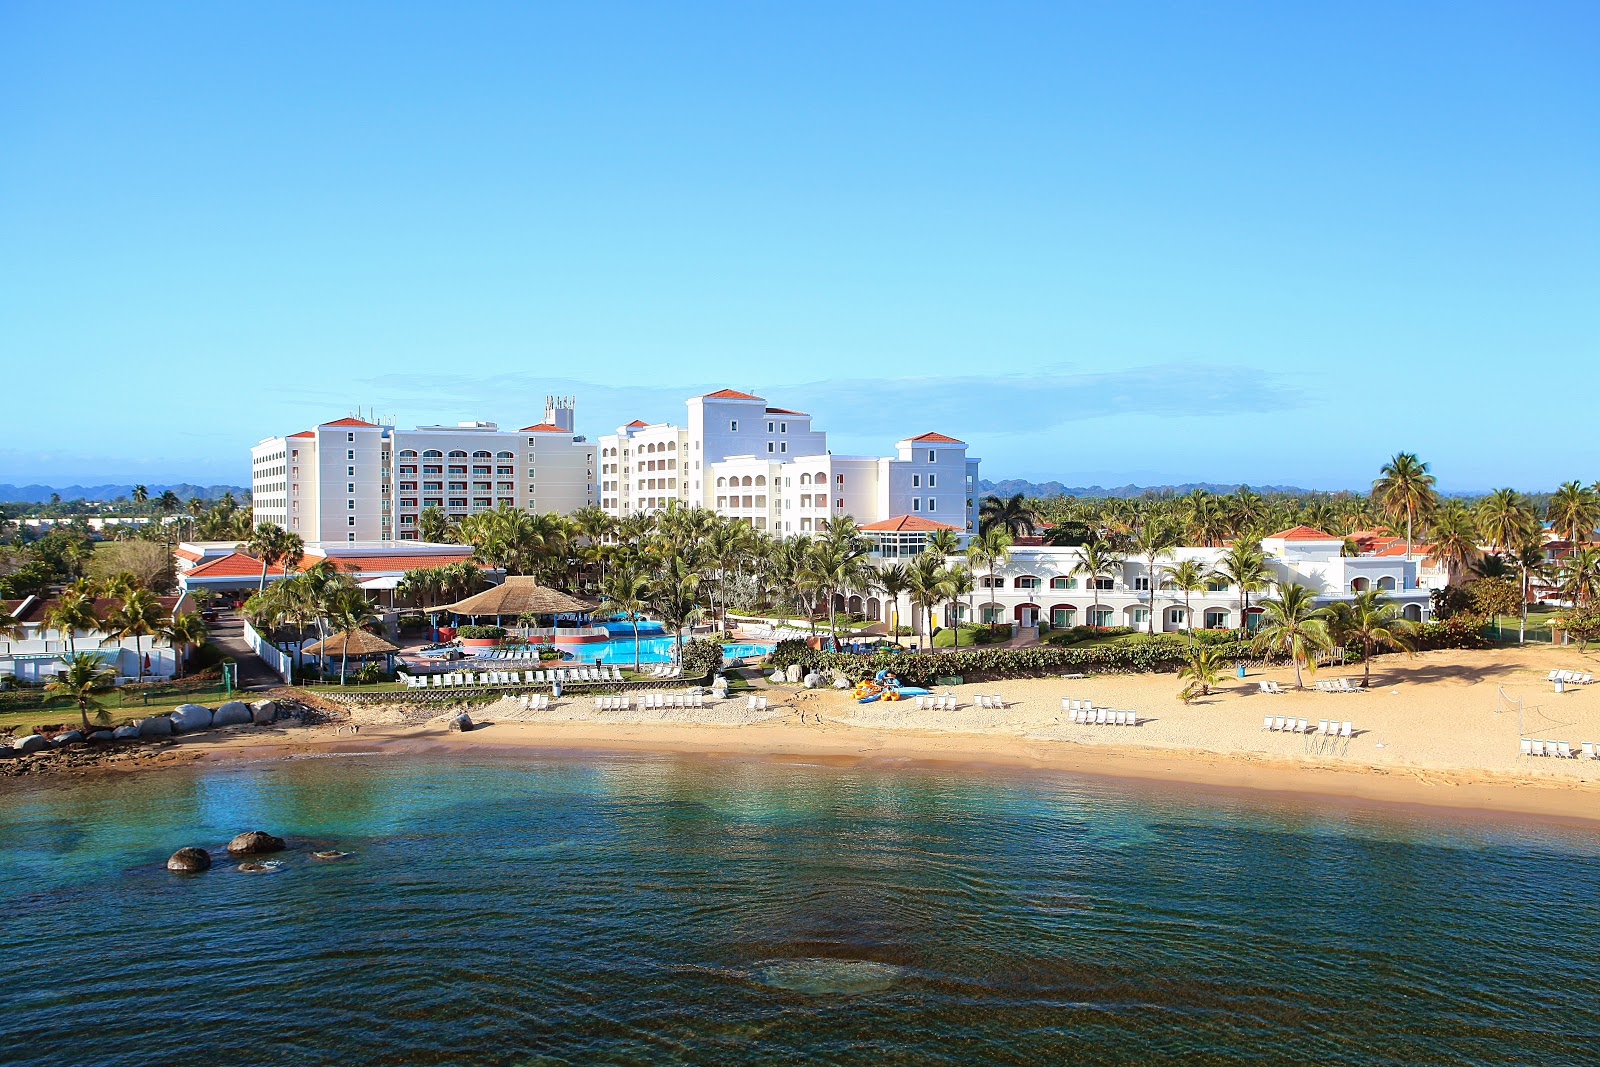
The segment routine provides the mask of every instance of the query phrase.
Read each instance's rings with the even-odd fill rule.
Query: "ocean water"
[[[8,1065],[427,1064],[1593,1064],[1600,1059],[1600,842],[1596,830],[1307,802],[1282,802],[1084,778],[942,769],[868,769],[661,757],[485,757],[469,761],[346,755],[175,770],[0,792],[0,1062]],[[238,830],[260,827],[288,836],[293,847],[271,873],[242,873],[226,862],[201,876],[166,873],[164,857],[183,844],[219,846]],[[313,847],[350,852],[334,863],[309,858]]]

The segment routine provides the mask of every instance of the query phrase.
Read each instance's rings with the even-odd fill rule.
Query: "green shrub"
[[[1138,632],[1129,627],[1097,627],[1082,625],[1052,631],[1043,638],[1051,644],[1064,646],[1077,644],[1095,638],[1123,636]]]
[[[561,653],[558,648],[552,645],[541,645],[537,650],[540,661],[555,660],[561,658]]]
[[[477,640],[498,639],[503,638],[506,632],[502,627],[489,625],[467,625],[459,628],[456,632],[456,637],[463,639]]]
[[[786,639],[778,643],[768,658],[768,665],[774,669],[786,669],[791,665],[798,664],[809,669],[820,665],[822,653],[809,647],[803,639]]]
[[[1189,660],[1186,642],[1147,642],[1129,645],[1106,644],[1079,648],[1042,645],[1019,648],[977,648],[938,652],[877,654],[863,657],[847,654],[796,650],[791,654],[797,658],[809,652],[809,659],[795,658],[808,667],[838,669],[853,681],[872,676],[879,669],[886,668],[913,685],[929,685],[936,677],[959,676],[988,679],[1037,676],[1077,672],[1172,672]],[[1218,659],[1231,663],[1241,661],[1262,662],[1265,657],[1248,642],[1238,641],[1212,646]]]
[[[713,638],[696,638],[684,643],[682,655],[683,674],[687,677],[702,677],[721,667],[723,662],[723,649],[721,641]]]
[[[1488,647],[1492,642],[1482,633],[1487,621],[1482,616],[1464,612],[1451,615],[1447,620],[1418,624],[1414,634],[1417,651],[1445,649],[1480,649]]]

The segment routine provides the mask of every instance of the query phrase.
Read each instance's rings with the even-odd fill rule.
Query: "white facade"
[[[5,601],[0,606],[19,620],[23,636],[19,638],[0,637],[0,677],[9,676],[26,682],[43,683],[66,671],[66,656],[73,652],[98,654],[104,665],[115,670],[119,682],[139,677],[141,658],[149,660],[142,673],[146,679],[170,677],[177,671],[176,651],[165,637],[112,638],[97,630],[80,630],[70,636],[47,626],[44,620],[55,603],[51,598],[31,596],[18,601]],[[193,608],[186,595],[157,598],[164,620]],[[96,613],[103,616],[118,605],[114,600],[95,601]]]
[[[531,512],[568,514],[596,502],[596,448],[573,433],[574,409],[570,398],[548,397],[542,422],[517,430],[502,430],[492,421],[430,426],[406,430],[353,418],[340,419],[294,435],[265,439],[252,449],[252,489],[256,521],[272,522],[315,543],[417,540],[416,521],[422,509],[433,505],[455,519],[504,505]]]
[[[968,459],[964,442],[933,432],[901,440],[891,457],[852,457],[831,455],[824,432],[813,429],[809,414],[768,405],[764,398],[727,389],[687,400],[687,426],[636,421],[600,438],[600,507],[613,515],[658,511],[674,501],[746,520],[756,529],[786,535],[815,532],[830,518],[847,515],[863,525],[901,514],[924,515],[968,532],[976,526],[978,459]]]

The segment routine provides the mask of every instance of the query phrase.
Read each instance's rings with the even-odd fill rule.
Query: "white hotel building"
[[[838,456],[829,451],[825,432],[813,429],[809,414],[768,405],[765,398],[727,388],[687,400],[687,426],[636,420],[599,439],[599,503],[612,516],[659,511],[674,501],[748,521],[757,530],[786,535],[816,532],[830,518],[848,515],[864,527],[908,515],[965,533],[976,528],[978,460],[967,457],[965,443],[937,432],[901,439],[892,457]]]
[[[251,449],[254,518],[299,534],[307,543],[417,541],[417,517],[424,507],[437,507],[454,520],[504,505],[531,512],[569,513],[596,502],[596,447],[575,433],[572,398],[547,397],[543,421],[517,430],[502,430],[492,421],[418,427],[408,431],[355,418],[342,418],[293,435],[265,439]]]

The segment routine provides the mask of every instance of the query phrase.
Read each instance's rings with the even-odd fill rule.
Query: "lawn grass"
[[[228,699],[220,686],[214,690],[153,696],[146,702],[133,695],[118,690],[105,694],[100,698],[107,721],[114,725],[126,720],[164,713],[186,703],[197,703],[214,707]],[[0,731],[10,728],[19,735],[37,725],[58,723],[77,724],[81,721],[75,702],[39,691],[40,701],[23,706],[0,709]],[[90,722],[97,725],[102,721],[91,711]]]

